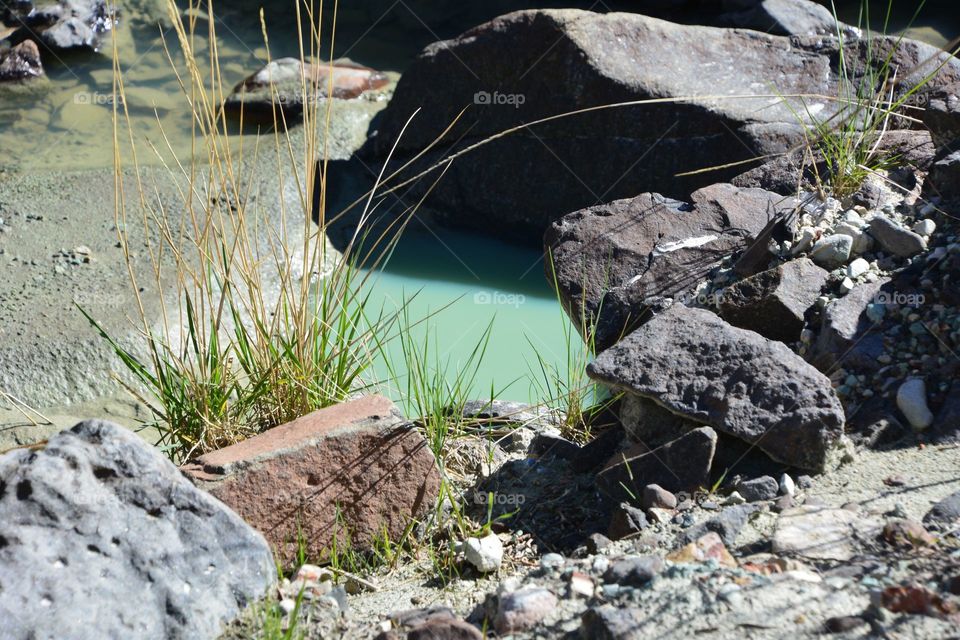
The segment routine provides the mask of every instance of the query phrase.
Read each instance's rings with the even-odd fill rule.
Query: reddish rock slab
[[[291,117],[300,115],[306,105],[332,98],[344,100],[357,98],[365,93],[382,89],[392,82],[387,74],[346,60],[336,60],[332,62],[303,62],[295,58],[282,58],[271,62],[238,84],[224,102],[226,112],[235,115],[243,114],[244,119],[272,121],[276,109]]]
[[[381,396],[370,396],[322,409],[237,444],[204,455],[181,468],[186,475],[223,502],[264,535],[284,562],[291,562],[296,558],[298,534],[305,540],[310,561],[323,561],[335,537],[343,545],[347,535],[353,547],[367,548],[374,537],[386,532],[393,541],[401,537],[409,522],[433,506],[441,483],[435,460],[422,435],[406,422],[391,401]]]

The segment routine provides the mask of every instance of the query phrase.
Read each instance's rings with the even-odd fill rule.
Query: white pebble
[[[898,388],[896,399],[898,407],[915,431],[922,431],[931,426],[934,417],[927,404],[925,384],[923,378],[909,378]]]
[[[787,474],[783,474],[779,481],[779,490],[781,495],[794,496],[796,491],[796,486],[794,481],[791,476]]]
[[[936,229],[936,223],[930,219],[925,219],[917,221],[911,229],[916,233],[922,236],[929,236],[933,234]]]
[[[868,272],[871,267],[870,263],[864,258],[857,258],[848,265],[846,271],[849,278],[855,279]]]
[[[746,501],[744,497],[738,492],[734,491],[724,500],[723,504],[726,506],[731,505],[735,505],[744,504]]]
[[[501,566],[503,555],[503,547],[501,542],[495,534],[490,534],[482,538],[469,537],[465,542],[464,549],[466,560],[480,571],[485,573],[496,571]]]
[[[848,277],[844,278],[839,287],[840,295],[845,295],[851,292],[856,284]]]

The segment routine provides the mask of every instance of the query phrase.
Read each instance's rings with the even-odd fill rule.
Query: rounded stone
[[[849,235],[835,234],[824,237],[816,242],[811,251],[810,258],[818,265],[827,269],[834,269],[843,265],[848,261],[851,255],[853,247],[853,240]]]
[[[926,429],[932,424],[934,417],[927,404],[925,381],[920,378],[909,378],[898,388],[896,399],[898,407],[915,431],[921,431]]]
[[[464,546],[465,557],[468,562],[480,571],[486,573],[496,571],[501,566],[503,555],[503,547],[501,542],[495,534],[490,534],[482,538],[471,537],[466,540]]]

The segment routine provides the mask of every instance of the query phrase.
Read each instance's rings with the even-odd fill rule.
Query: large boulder
[[[545,226],[566,212],[652,190],[678,199],[705,185],[727,179],[745,170],[741,165],[705,173],[680,175],[691,171],[746,161],[792,148],[804,138],[796,113],[815,113],[825,119],[837,110],[833,101],[815,98],[789,106],[774,95],[838,95],[839,42],[829,36],[782,37],[745,30],[680,25],[632,13],[599,14],[580,10],[516,11],[425,49],[399,81],[395,94],[363,152],[369,158],[384,160],[396,143],[398,162],[427,151],[399,177],[411,177],[448,154],[516,126],[559,114],[630,101],[661,99],[662,103],[606,108],[542,123],[499,138],[457,157],[425,203],[443,222],[530,244],[537,243]],[[869,48],[861,41],[849,41],[845,51],[854,83],[863,70],[868,48],[879,62],[897,44],[894,38],[878,38]],[[892,56],[893,65],[905,70],[940,54],[931,46],[904,39]],[[960,64],[950,61],[934,80],[935,85],[960,77]],[[901,89],[918,81],[923,73],[898,75]],[[425,192],[434,181],[422,178],[409,197]]]
[[[194,487],[168,460],[133,433],[112,423],[87,420],[52,438],[44,448],[34,451],[21,449],[0,457],[0,618],[5,639],[52,638],[96,639],[103,638],[211,638],[219,634],[222,623],[234,617],[245,605],[262,597],[277,578],[273,556],[263,537],[215,498]]]
[[[411,522],[433,507],[441,484],[434,457],[421,434],[403,419],[396,407],[383,396],[369,396],[323,409],[231,446],[204,455],[184,467],[184,471],[201,486],[233,508],[266,537],[283,561],[291,564],[304,544],[310,558],[319,560],[328,556],[336,543],[366,549],[385,532],[392,541],[400,539]]]
[[[792,200],[760,189],[741,189],[728,184],[716,184],[694,192],[689,204],[650,193],[574,212],[551,225],[543,238],[548,256],[546,268],[548,280],[556,283],[561,301],[577,327],[593,335],[597,350],[606,349],[648,317],[649,302],[654,298],[685,296],[729,255],[748,246],[770,218],[792,207]],[[588,326],[581,326],[585,316]]]
[[[836,35],[839,30],[846,35],[853,37],[858,35],[858,30],[843,23],[839,23],[828,8],[810,0],[761,0],[726,4],[748,5],[738,11],[731,11],[720,16],[718,21],[720,25],[753,29],[777,35]]]
[[[808,364],[781,342],[769,340],[753,332],[733,327],[710,311],[674,304],[596,358],[587,368],[589,377],[615,388],[653,400],[673,412],[750,443],[777,460],[796,467],[819,470],[825,467],[830,449],[843,432],[844,413],[828,378]]]

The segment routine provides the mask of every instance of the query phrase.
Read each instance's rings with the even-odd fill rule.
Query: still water
[[[388,265],[376,277],[370,304],[390,310],[416,294],[408,308],[413,319],[437,313],[430,324],[439,356],[455,367],[466,360],[492,320],[492,336],[475,380],[475,395],[520,400],[533,399],[539,394],[528,378],[531,371],[540,371],[536,354],[564,370],[570,342],[580,349],[578,341],[565,339],[571,329],[545,279],[540,252],[486,239],[446,232],[440,236],[414,225],[404,236]],[[99,54],[44,59],[48,79],[0,95],[0,162],[25,172],[110,167],[113,162],[113,53],[115,47],[125,83],[132,136],[143,161],[151,162],[150,144],[163,148],[168,142],[177,157],[188,157],[191,139],[190,115],[168,57],[180,60],[176,39],[162,0],[126,0],[120,4],[121,19]],[[397,3],[385,14],[375,8],[377,3],[354,3],[342,1],[333,53],[382,70],[401,72],[426,43],[454,35],[483,18],[481,2],[453,17],[424,3]],[[260,67],[267,58],[256,3],[221,3],[216,20],[220,64],[226,90]],[[267,21],[272,58],[297,54],[293,11],[281,11],[279,2],[268,3]],[[932,9],[911,25],[910,35],[943,46],[957,18]],[[910,26],[911,13],[901,2],[889,30]],[[205,52],[206,16],[196,13],[197,49]],[[856,24],[858,3],[841,4],[840,16]],[[872,16],[876,29],[882,26],[879,15]],[[189,15],[185,3],[180,12]]]

